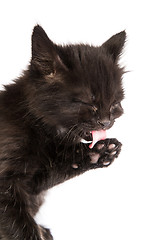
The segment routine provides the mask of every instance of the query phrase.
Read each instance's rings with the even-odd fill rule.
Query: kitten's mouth
[[[100,129],[102,130],[96,130],[90,131],[90,132],[85,134],[85,139],[81,138],[80,142],[86,144],[90,144],[89,147],[90,148],[92,149],[97,142],[101,140],[105,140],[107,137],[106,130]]]

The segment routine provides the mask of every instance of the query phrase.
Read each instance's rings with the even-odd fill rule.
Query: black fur
[[[7,85],[4,90],[0,92],[0,240],[50,240],[52,237],[49,230],[37,225],[33,218],[43,201],[43,193],[48,189],[88,170],[108,166],[120,152],[121,144],[115,139],[110,139],[102,140],[95,145],[93,149],[89,149],[88,144],[80,143],[81,139],[91,140],[90,132],[93,130],[108,129],[113,125],[115,118],[119,117],[123,111],[120,103],[124,96],[122,86],[122,81],[123,69],[119,67],[118,60],[125,42],[126,35],[124,31],[113,36],[100,47],[95,47],[87,45],[76,45],[58,46],[51,41],[40,26],[35,26],[32,37],[32,58],[28,68],[23,74],[23,76],[16,80],[14,84]],[[96,162],[94,156],[98,157]]]

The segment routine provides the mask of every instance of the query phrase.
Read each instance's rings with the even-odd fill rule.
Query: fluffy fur
[[[119,67],[118,60],[125,42],[126,35],[124,31],[115,35],[99,47],[84,45],[72,45],[60,46],[53,43],[40,26],[35,26],[32,37],[32,58],[27,70],[23,74],[23,76],[16,80],[14,84],[7,85],[4,90],[0,92],[0,240],[49,240],[53,239],[49,230],[37,225],[34,220],[34,216],[37,212],[42,202],[43,193],[48,189],[88,170],[103,167],[109,166],[118,155],[122,145],[115,139],[108,139],[99,141],[91,150],[87,144],[82,143],[81,140],[92,141],[91,131],[96,130],[109,129],[113,124],[116,118],[122,114],[123,110],[120,103],[124,96],[122,86],[122,81],[123,69]]]

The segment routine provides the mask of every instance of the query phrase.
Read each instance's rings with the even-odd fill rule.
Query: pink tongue
[[[103,140],[107,138],[106,131],[107,130],[100,130],[98,131],[93,131],[91,132],[92,134],[93,141],[92,142],[89,146],[89,148],[93,148],[96,143],[101,140]]]

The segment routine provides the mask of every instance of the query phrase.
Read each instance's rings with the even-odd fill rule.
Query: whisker
[[[62,144],[64,140],[66,140],[73,130],[73,129],[77,127],[78,124],[73,125],[70,129],[69,127],[69,129],[61,140],[59,144]]]

